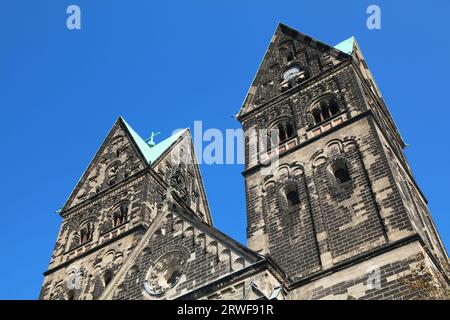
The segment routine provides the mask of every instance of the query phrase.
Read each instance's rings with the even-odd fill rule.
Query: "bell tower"
[[[259,253],[270,255],[286,272],[294,284],[359,261],[417,241],[433,264],[433,268],[442,270],[442,266],[448,262],[446,253],[427,208],[427,201],[415,182],[402,150],[405,145],[377,87],[354,38],[349,39],[334,47],[327,45],[284,25],[280,24],[274,34],[238,116],[245,133],[245,151],[246,167],[244,172],[247,202],[247,235],[249,248]]]
[[[147,233],[161,223],[168,208],[183,208],[193,217],[204,224],[210,226],[212,221],[199,169],[195,161],[189,129],[180,130],[159,143],[154,143],[155,133],[147,143],[127,124],[123,118],[119,117],[112,128],[60,212],[62,223],[50,261],[49,268],[44,274],[44,280],[39,299],[50,299],[89,300],[104,299],[104,295],[120,292],[116,283],[123,273],[124,264],[133,259],[134,250],[142,241]],[[140,287],[136,291],[140,291],[143,286],[139,283]],[[136,294],[135,298],[142,297]]]

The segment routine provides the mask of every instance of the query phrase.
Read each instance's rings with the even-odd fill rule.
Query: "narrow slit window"
[[[336,179],[339,184],[341,184],[350,181],[351,179],[348,171],[347,168],[338,168],[334,173]]]
[[[119,207],[119,209],[114,213],[113,218],[113,226],[116,227],[117,227],[125,223],[127,219],[128,205],[124,204]]]
[[[292,207],[297,206],[300,202],[298,191],[295,185],[288,185],[284,190],[285,196],[287,203],[288,207]]]
[[[108,285],[111,281],[113,277],[113,273],[112,271],[108,269],[105,273],[104,276],[104,285],[105,287],[108,286]]]
[[[337,185],[342,184],[351,181],[350,171],[349,170],[346,161],[343,159],[336,159],[332,165],[331,164],[331,168],[332,174],[334,175]]]
[[[292,190],[287,193],[286,197],[288,201],[289,206],[294,206],[299,204],[300,202],[298,194],[296,191]]]
[[[67,300],[75,300],[75,294],[74,290],[69,290],[67,294]]]
[[[80,244],[83,244],[91,240],[92,236],[92,229],[90,225],[88,223],[88,225],[81,229],[80,232]]]

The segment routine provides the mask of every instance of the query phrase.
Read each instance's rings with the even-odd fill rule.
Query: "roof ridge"
[[[336,47],[344,43],[344,42],[352,40],[354,43],[355,39],[354,36],[349,37],[351,38],[346,39],[338,44],[334,46],[330,44],[327,42],[320,40],[317,38],[307,34],[281,22],[279,22],[275,31],[275,32],[279,30],[280,29],[283,33],[283,29],[287,31],[314,41],[315,42],[325,46],[347,53],[345,52]]]
[[[133,139],[143,155],[148,164],[150,162],[149,153],[151,149],[150,147],[140,135],[126,122],[124,118],[120,116],[121,121],[122,120],[130,134]]]

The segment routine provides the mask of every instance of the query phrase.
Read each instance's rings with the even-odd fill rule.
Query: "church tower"
[[[119,117],[60,212],[62,223],[40,294],[40,299],[237,299],[401,299],[448,296],[449,284],[448,257],[427,207],[427,201],[417,185],[403,153],[404,143],[355,40],[351,38],[332,47],[281,24],[276,30],[238,116],[245,133],[245,181],[247,204],[247,228],[248,248],[225,235],[213,226],[205,192],[189,129],[179,131],[159,143],[142,139],[123,119]]]
[[[120,117],[116,122],[61,211],[62,224],[40,294],[40,299],[112,300],[219,299],[256,299],[269,296],[284,297],[280,285],[284,278],[282,271],[271,261],[253,252],[213,227],[207,200],[190,133],[188,129],[179,131],[159,143],[155,143],[152,139],[144,140]]]
[[[403,153],[404,143],[354,38],[349,39],[332,47],[281,24],[273,36],[238,116],[245,133],[246,168],[244,172],[247,201],[247,235],[249,248],[261,254],[270,255],[287,274],[290,279],[291,298],[319,299],[328,297],[367,298],[398,298],[401,285],[397,281],[402,271],[423,262],[434,276],[448,285],[448,278],[445,271],[448,261],[447,255],[428,210],[427,201],[417,185]],[[365,284],[369,273],[381,275],[382,290],[370,291]]]
[[[205,225],[211,225],[212,222],[200,173],[194,157],[189,130],[182,130],[157,144],[153,140],[146,142],[127,124],[123,118],[119,117],[72,193],[60,213],[63,220],[50,263],[49,268],[44,274],[45,278],[40,295],[40,299],[101,299],[107,288],[115,287],[115,280],[126,262],[133,259],[132,253],[145,237],[149,228],[157,226],[167,219],[168,211],[182,210]]]

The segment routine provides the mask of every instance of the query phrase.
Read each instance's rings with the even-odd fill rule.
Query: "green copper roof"
[[[149,157],[150,159],[149,163],[153,163],[154,162],[168,149],[169,149],[172,144],[180,137],[185,133],[187,129],[183,129],[174,134],[173,135],[158,143],[150,149]]]
[[[354,38],[353,36],[341,42],[335,46],[333,47],[347,54],[352,54],[353,50]]]
[[[126,126],[132,137],[148,163],[150,164],[154,162],[181,136],[185,133],[187,129],[181,130],[171,136],[151,147],[141,138],[123,118],[121,118],[123,122]]]

